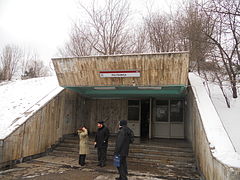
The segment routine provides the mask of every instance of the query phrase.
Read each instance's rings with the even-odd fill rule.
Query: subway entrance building
[[[83,125],[87,127],[92,134],[97,131],[96,125],[98,121],[104,121],[110,130],[111,134],[116,134],[118,130],[118,122],[123,119],[128,120],[128,126],[133,130],[136,137],[147,138],[186,138],[188,124],[185,119],[187,106],[186,100],[188,81],[189,58],[187,52],[182,52],[178,53],[144,54],[121,55],[103,56],[73,57],[75,58],[54,58],[53,62],[60,86],[77,93],[76,114],[76,120],[75,127],[76,129]],[[71,113],[73,107],[67,107]]]
[[[119,121],[123,119],[128,120],[128,125],[134,132],[137,140],[146,139],[152,139],[145,141],[136,141],[132,147],[133,153],[139,154],[139,147],[145,151],[146,143],[153,143],[157,157],[150,153],[143,153],[143,157],[147,154],[157,162],[156,167],[162,162],[168,169],[163,171],[172,174],[172,171],[167,171],[171,167],[176,170],[180,169],[177,173],[183,173],[182,166],[195,171],[194,160],[187,161],[185,157],[195,158],[197,166],[207,180],[240,180],[240,158],[234,148],[206,91],[201,79],[192,73],[188,73],[189,65],[189,56],[187,52],[179,52],[177,53],[143,54],[77,57],[71,58],[56,58],[52,59],[60,87],[56,87],[51,93],[40,101],[41,107],[37,104],[26,111],[20,120],[21,124],[16,123],[17,127],[0,140],[0,168],[8,166],[47,154],[57,152],[57,148],[63,149],[60,143],[64,143],[67,137],[71,137],[80,126],[86,126],[90,133],[96,133],[98,121],[104,121],[113,136],[118,132]],[[182,150],[179,142],[190,143],[190,150]],[[76,144],[66,144],[70,151],[77,154],[78,150],[72,148]],[[169,158],[176,160],[176,166],[169,166]],[[166,143],[172,143],[174,147],[170,146],[168,150]],[[163,148],[166,156],[159,155]],[[172,154],[173,148],[178,154]],[[133,160],[140,160],[133,155]],[[152,152],[153,145],[148,146]],[[162,147],[158,147],[159,143],[163,143]],[[189,155],[182,152],[193,153]],[[60,151],[61,156],[65,154]],[[55,155],[57,159],[62,158]],[[181,158],[183,164],[179,163]],[[211,117],[208,116],[211,111]]]

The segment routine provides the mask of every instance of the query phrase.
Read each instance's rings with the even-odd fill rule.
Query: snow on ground
[[[225,89],[227,90],[228,97],[230,101],[230,104],[231,108],[228,108],[226,104],[225,100],[219,87],[220,86],[214,85],[216,84],[211,83],[210,88],[211,94],[211,98],[214,105],[226,130],[233,144],[236,151],[240,154],[240,133],[239,129],[240,125],[240,97],[236,98],[237,99],[232,98],[232,97],[231,93],[229,89]]]
[[[235,141],[236,139],[240,139],[240,132],[234,131],[239,127],[240,123],[238,119],[240,114],[238,109],[236,108],[240,106],[239,100],[234,100],[232,103],[232,110],[228,109],[226,105],[224,105],[224,100],[219,90],[216,86],[211,86],[213,84],[210,84],[210,88],[214,90],[212,94],[212,98],[215,106],[213,104],[207,93],[207,90],[203,83],[202,79],[198,76],[193,73],[189,73],[189,77],[190,83],[193,89],[202,119],[203,125],[209,142],[212,149],[213,156],[217,159],[230,166],[236,167],[240,168],[240,153],[235,150],[240,148],[239,142]],[[233,133],[228,134],[232,131]]]
[[[46,103],[60,92],[63,89],[58,85],[57,76],[52,76],[50,77],[36,78],[25,80],[20,80],[0,83],[0,139],[3,139],[9,135],[13,131],[23,123],[35,112]]]
[[[215,84],[210,84],[212,100],[215,106],[213,106],[201,79],[193,73],[189,73],[189,78],[194,91],[197,95],[197,101],[201,110],[201,114],[211,147],[213,147],[213,155],[225,163],[236,167],[240,167],[240,134],[239,130],[240,124],[240,113],[239,109],[240,105],[240,97],[236,99],[231,99],[231,109],[227,108],[223,97],[219,88]],[[60,92],[61,92],[63,88],[59,87],[57,79],[54,75],[53,77],[36,78],[32,79],[0,83],[0,139],[3,139],[23,123],[35,112],[46,103]],[[235,153],[236,150],[239,154]]]

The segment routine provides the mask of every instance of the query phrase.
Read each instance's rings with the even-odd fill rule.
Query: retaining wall
[[[190,77],[190,82],[191,86],[188,90],[188,102],[187,100],[188,108],[187,116],[188,121],[191,121],[191,131],[187,132],[192,135],[187,136],[192,143],[198,165],[200,170],[207,180],[240,180],[240,156],[235,151],[231,142],[211,101],[203,85],[204,84],[196,84],[195,79]]]
[[[50,149],[53,145],[58,143],[65,134],[74,133],[84,117],[84,111],[81,104],[83,102],[78,94],[69,90],[64,89],[56,96],[40,108],[32,115],[22,124],[14,131],[8,136],[0,141],[0,167],[8,166],[20,161],[20,162],[24,160],[24,158],[43,153]],[[78,116],[80,111],[82,116]]]

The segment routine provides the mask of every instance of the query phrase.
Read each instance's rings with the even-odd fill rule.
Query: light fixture
[[[161,90],[163,88],[161,87],[145,87],[141,86],[143,87],[138,87],[138,89],[147,90]]]
[[[95,90],[112,90],[116,89],[116,87],[94,87]]]

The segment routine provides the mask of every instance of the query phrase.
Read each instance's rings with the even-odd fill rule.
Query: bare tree
[[[22,51],[18,46],[14,45],[7,45],[3,48],[0,62],[0,66],[2,70],[1,75],[1,80],[11,80],[13,76],[17,71],[18,64],[23,56],[23,52]]]
[[[221,61],[220,65],[224,67],[226,75],[228,76],[228,80],[231,86],[233,98],[237,98],[237,88],[236,86],[237,82],[238,68],[240,61],[240,54],[239,50],[240,38],[240,23],[239,14],[240,2],[235,0],[207,0],[202,6],[202,8],[205,13],[213,23],[212,30],[210,33],[206,31],[206,36],[210,39],[211,43],[215,46],[215,52],[218,52],[219,55],[217,57],[219,61]]]
[[[32,52],[28,50],[29,51],[24,50],[24,55],[21,61],[20,62],[20,70],[21,76],[25,74],[26,71],[28,71],[29,63],[31,60],[32,58],[33,60],[33,54]]]
[[[65,51],[67,54],[80,56],[84,55],[95,54],[109,55],[110,54],[117,54],[129,52],[129,44],[128,42],[129,38],[127,26],[127,20],[129,16],[129,5],[127,0],[106,0],[104,6],[98,6],[97,1],[93,0],[90,8],[88,8],[82,4],[80,4],[80,8],[86,13],[87,17],[86,22],[76,23],[73,27],[73,31],[70,37],[70,41],[65,45]],[[64,54],[62,49],[60,53]]]
[[[25,57],[27,58],[22,61],[22,74],[21,78],[24,79],[39,77],[41,77],[48,76],[50,71],[48,67],[44,65],[44,62],[40,60],[39,59],[38,55],[35,53],[34,53],[27,56]]]
[[[89,19],[88,25],[84,26],[88,29],[87,33],[83,33],[89,42],[97,53],[106,55],[109,54],[115,54],[124,53],[129,50],[127,46],[128,38],[128,34],[126,24],[127,26],[127,20],[129,16],[129,5],[126,0],[106,0],[106,4],[102,7],[96,7],[96,1],[93,1],[92,6],[90,10],[82,5],[81,6],[85,11],[88,15]]]
[[[211,56],[208,57],[208,61],[202,62],[201,65],[200,70],[201,68],[201,74],[206,81],[206,84],[209,92],[209,96],[211,97],[210,93],[211,94],[208,82],[209,81],[213,83],[218,85],[221,91],[226,103],[227,107],[230,108],[230,103],[228,95],[226,92],[226,82],[228,82],[224,67],[221,65],[221,61],[218,60],[218,55],[213,52],[212,51]]]
[[[210,32],[212,27],[211,23],[208,19],[198,6],[197,2],[191,1],[183,7],[183,11],[178,12],[176,21],[177,23],[177,30],[179,34],[185,42],[180,43],[186,45],[185,49],[189,49],[190,59],[190,65],[191,71],[195,71],[196,70],[200,75],[201,73],[202,67],[205,67],[206,63],[205,63],[209,53],[210,53],[213,47],[212,46],[209,42],[208,38],[205,34],[205,32]]]
[[[171,51],[170,42],[171,44],[170,35],[170,28],[172,28],[170,23],[169,22],[169,18],[166,16],[161,15],[157,14],[149,14],[149,15],[146,19],[145,17],[145,22],[148,32],[148,34],[152,51],[157,52],[162,52]]]
[[[61,56],[65,57],[68,56],[87,56],[91,54],[92,54],[93,47],[92,46],[90,42],[85,35],[87,34],[86,29],[80,25],[76,24],[74,24],[71,31],[70,35],[70,39],[67,43],[66,42],[64,47],[58,50]]]
[[[215,0],[217,1],[211,0],[212,1],[205,0],[207,1],[203,1],[204,6],[207,7],[211,8],[211,11],[215,13],[219,13],[224,15],[228,15],[236,17],[238,16],[239,18],[240,14],[240,1],[238,0]]]
[[[146,53],[151,51],[149,41],[148,36],[146,36],[147,32],[146,27],[143,25],[139,25],[133,28],[132,27],[132,32],[130,32],[131,36],[131,38],[129,38],[129,47],[130,45],[129,52],[132,53]]]
[[[184,51],[188,50],[188,42],[186,38],[179,33],[180,31],[177,16],[173,14],[165,14],[153,13],[149,13],[149,14],[144,20],[145,26],[147,30],[147,33],[151,49],[151,51],[156,52],[163,52],[180,51]]]

